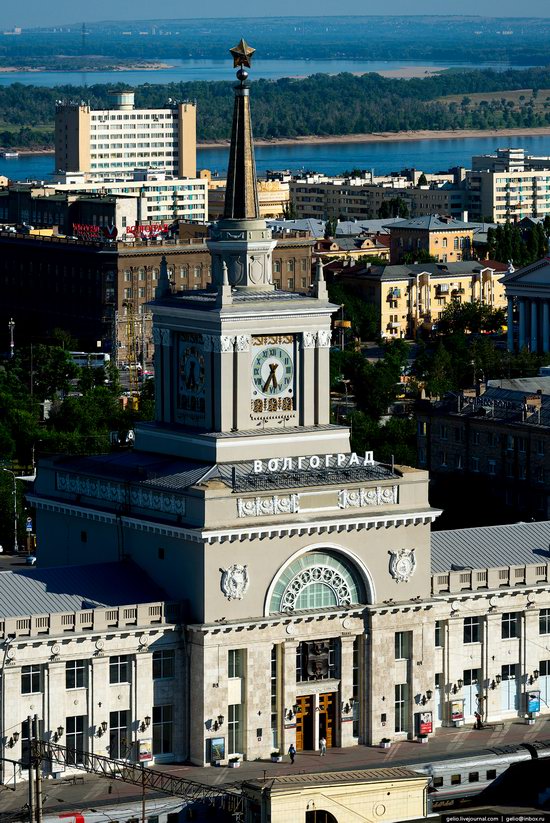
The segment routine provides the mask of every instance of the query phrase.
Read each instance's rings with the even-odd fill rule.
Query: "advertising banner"
[[[451,719],[453,722],[462,721],[464,720],[464,700],[455,700],[451,702]]]
[[[153,759],[152,750],[152,738],[142,739],[139,742],[139,755],[138,759],[140,763],[150,761]]]
[[[540,690],[531,690],[526,693],[526,711],[529,713],[535,713],[540,712]]]

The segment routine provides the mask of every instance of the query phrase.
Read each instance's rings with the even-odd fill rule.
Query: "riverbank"
[[[116,72],[129,71],[154,71],[173,68],[173,65],[168,63],[146,62],[148,63],[127,65],[121,64],[112,64],[106,63],[105,65],[79,66],[70,70],[88,73],[110,71]],[[40,66],[35,67],[29,66],[0,66],[0,74],[5,73],[34,73],[49,72],[53,73],[57,72],[62,73],[68,70],[66,67],[62,69],[56,69],[52,67]]]
[[[550,136],[550,127],[533,127],[531,128],[514,128],[499,130],[479,130],[471,129],[438,131],[434,130],[424,130],[401,132],[382,132],[376,133],[322,136],[311,135],[288,138],[257,139],[253,142],[258,146],[320,144],[339,144],[383,142],[421,141],[426,140],[457,139],[488,137],[500,138],[505,137],[542,136]],[[219,140],[200,143],[200,148],[216,148],[229,144],[229,140]]]
[[[401,132],[387,132],[330,136],[320,136],[312,135],[287,138],[258,139],[254,141],[256,146],[284,146],[338,144],[354,144],[393,142],[409,142],[431,140],[443,140],[493,137],[496,139],[517,137],[519,141],[523,137],[550,137],[550,127],[533,127],[531,128],[515,128],[499,130],[476,130],[472,129],[439,131],[431,130],[424,130]],[[18,151],[20,155],[49,155],[54,153],[54,149],[30,149],[14,147],[10,147],[9,151]],[[215,149],[229,145],[229,140],[197,142],[197,147],[201,149]]]

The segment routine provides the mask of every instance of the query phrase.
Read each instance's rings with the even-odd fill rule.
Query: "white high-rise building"
[[[99,177],[109,174],[130,174],[137,168],[161,169],[167,173],[179,178],[196,176],[196,105],[189,102],[171,102],[165,109],[136,109],[134,105],[134,91],[113,92],[114,104],[112,109],[92,110],[87,103],[57,102],[55,118],[55,152],[56,172],[83,172]]]

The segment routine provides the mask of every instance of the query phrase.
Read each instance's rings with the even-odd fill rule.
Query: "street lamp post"
[[[4,471],[12,475],[13,481],[13,502],[14,524],[14,554],[18,554],[18,538],[17,534],[18,528],[17,496],[16,473],[4,467],[0,467]]]
[[[14,358],[14,331],[15,323],[12,317],[8,322],[8,326],[10,333],[10,358]]]

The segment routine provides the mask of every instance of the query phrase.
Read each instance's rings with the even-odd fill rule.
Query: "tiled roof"
[[[166,593],[131,561],[109,563],[26,569],[0,572],[0,617],[5,618],[31,614],[45,614],[160,601],[166,599]]]
[[[464,568],[489,568],[518,565],[550,563],[550,521],[529,523],[522,523],[431,532],[431,562],[432,574]]]
[[[454,218],[442,218],[438,215],[426,215],[410,219],[405,219],[393,224],[386,224],[391,228],[419,230],[449,230],[474,229],[477,224],[460,221]]]

